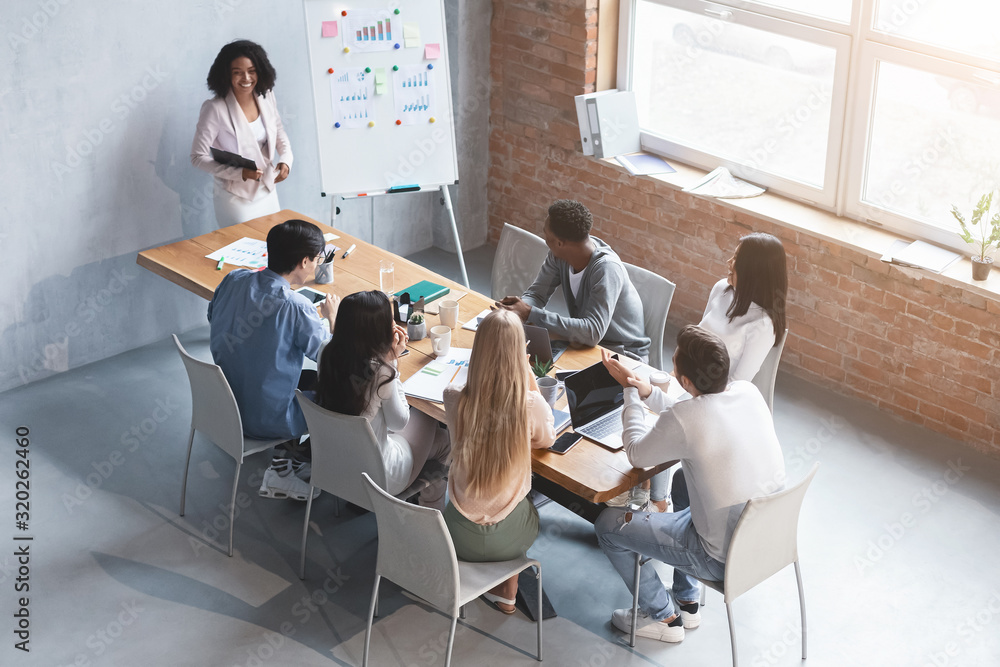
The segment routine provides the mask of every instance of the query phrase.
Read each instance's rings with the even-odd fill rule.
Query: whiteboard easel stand
[[[449,190],[446,184],[439,185],[441,196],[441,202],[444,206],[448,214],[454,242],[456,246],[462,281],[467,289],[471,289],[464,260],[464,256]],[[389,193],[385,192],[378,193],[368,193],[364,195],[333,195],[331,203],[330,226],[336,228],[335,223],[338,197],[341,199],[366,197],[370,199],[370,243],[375,244],[374,221],[374,196]]]

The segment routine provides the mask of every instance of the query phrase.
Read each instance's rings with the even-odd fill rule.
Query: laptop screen
[[[611,375],[603,364],[599,362],[570,376],[565,381],[567,398],[573,427],[578,428],[613,411],[624,404],[623,388]]]

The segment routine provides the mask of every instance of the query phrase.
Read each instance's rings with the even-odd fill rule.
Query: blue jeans
[[[598,518],[595,528],[600,546],[633,594],[635,553],[661,561],[674,567],[672,597],[683,604],[700,600],[700,585],[690,574],[706,580],[723,581],[725,566],[707,554],[701,544],[691,519],[690,507],[671,513],[630,512],[625,508],[607,508]],[[662,620],[677,614],[674,602],[650,563],[641,567],[638,599],[640,608],[655,620]]]

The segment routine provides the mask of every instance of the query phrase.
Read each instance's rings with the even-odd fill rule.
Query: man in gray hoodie
[[[645,335],[642,303],[621,259],[604,241],[590,235],[593,219],[588,209],[580,202],[569,200],[558,200],[549,207],[544,229],[544,236],[549,252],[534,282],[521,297],[506,296],[499,302],[500,306],[513,311],[523,320],[538,325],[578,346],[594,346],[599,344],[645,362],[648,358],[650,339]],[[562,286],[570,316],[566,317],[544,308],[556,288]]]

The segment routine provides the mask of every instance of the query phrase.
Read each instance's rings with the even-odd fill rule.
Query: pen
[[[344,253],[341,258],[346,258],[349,254],[355,250],[356,246],[356,244],[352,244]]]
[[[462,368],[460,364],[453,375],[453,376],[449,382],[449,384],[454,381],[457,376]]]
[[[217,264],[216,270],[221,270],[224,264],[224,257],[220,257],[220,258]]]

